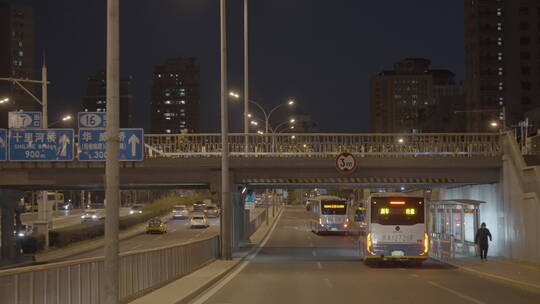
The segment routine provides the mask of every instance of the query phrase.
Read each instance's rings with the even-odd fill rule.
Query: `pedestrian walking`
[[[480,256],[482,261],[487,261],[488,248],[489,246],[488,238],[489,236],[489,241],[492,241],[492,236],[489,230],[489,229],[486,228],[486,224],[482,223],[480,228],[477,231],[475,237],[475,242],[476,246],[478,246],[480,252]]]

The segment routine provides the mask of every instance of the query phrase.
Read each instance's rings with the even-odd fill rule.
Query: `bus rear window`
[[[339,201],[337,202],[322,201],[321,204],[321,213],[324,215],[345,215],[347,211],[347,206],[346,202]]]
[[[425,221],[424,216],[424,198],[415,198],[411,197],[403,198],[377,197],[372,199],[371,204],[371,222],[383,225],[412,225],[426,222]]]

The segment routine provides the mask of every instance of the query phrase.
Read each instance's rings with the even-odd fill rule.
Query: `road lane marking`
[[[312,251],[312,254],[315,258],[317,255],[318,254],[314,251]]]
[[[399,268],[400,271],[405,271],[407,269],[403,268]]]
[[[246,258],[246,260],[241,263],[234,271],[215,285],[205,293],[200,296],[196,301],[192,302],[192,304],[203,304],[233,279],[250,263],[252,259],[258,255],[258,254],[266,244],[275,230],[283,212],[281,211],[272,226],[265,238],[256,250]]]
[[[412,277],[418,278],[420,276],[416,274],[411,274]]]
[[[321,269],[322,269],[322,263],[320,262],[318,262],[316,263],[318,268]]]
[[[324,281],[328,288],[333,288],[333,285],[328,278],[324,278]]]
[[[428,285],[429,284],[436,287],[446,291],[464,299],[477,304],[484,304],[486,303],[476,299],[475,299],[462,293],[449,288],[438,284],[432,281],[428,281]]]

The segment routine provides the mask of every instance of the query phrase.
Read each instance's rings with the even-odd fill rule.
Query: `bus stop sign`
[[[346,152],[343,152],[338,155],[336,159],[336,167],[337,171],[343,174],[347,174],[351,173],[355,171],[357,165],[355,157],[350,153]]]

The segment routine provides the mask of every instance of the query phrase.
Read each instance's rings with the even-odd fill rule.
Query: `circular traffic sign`
[[[357,166],[355,157],[352,154],[347,152],[343,152],[338,155],[336,159],[336,168],[340,173],[347,174],[354,172]]]

